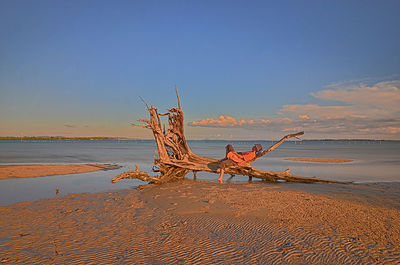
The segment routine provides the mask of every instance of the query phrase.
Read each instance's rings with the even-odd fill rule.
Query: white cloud
[[[392,114],[400,113],[400,80],[384,82],[377,83],[373,86],[360,85],[358,86],[352,86],[344,88],[323,90],[310,94],[319,99],[342,102],[348,104],[354,110],[359,112],[364,111],[371,116],[386,116]]]
[[[280,112],[283,115],[292,115],[296,117],[302,116],[303,117],[307,117],[310,119],[335,119],[349,116],[356,115],[356,112],[349,106],[322,106],[314,104],[308,104],[306,105],[284,105]]]
[[[298,116],[300,119],[307,120],[311,118],[307,115],[300,115]]]
[[[230,116],[224,116],[222,115],[217,118],[219,119],[209,118],[204,118],[198,121],[194,121],[190,122],[189,123],[190,126],[211,127],[243,127],[249,125],[254,126],[258,126],[270,123],[272,121],[266,119],[254,120],[253,119],[249,120],[242,119],[238,121],[234,117]]]
[[[340,87],[341,84],[331,85],[329,89],[321,90],[310,95],[331,105],[308,104],[300,105],[302,104],[285,105],[277,112],[282,118],[272,119],[246,119],[237,120],[231,116],[221,116],[217,119],[209,118],[205,118],[198,121],[193,121],[188,124],[192,126],[230,128],[234,127],[252,129],[262,128],[271,131],[287,132],[304,130],[311,134],[329,137],[366,137],[371,138],[378,137],[400,139],[400,79],[395,81],[381,82],[371,86],[361,84],[357,86],[353,85],[345,87]]]
[[[335,89],[322,90],[311,94],[311,96],[325,101],[338,102],[345,105],[319,105],[315,104],[301,105],[285,105],[280,111],[281,114],[300,118],[309,117],[313,122],[303,121],[303,129],[317,133],[323,133],[352,134],[355,138],[359,135],[375,137],[385,135],[387,136],[400,135],[400,81],[381,82],[371,86],[367,86],[362,84],[357,86],[353,85],[346,87],[338,87]]]

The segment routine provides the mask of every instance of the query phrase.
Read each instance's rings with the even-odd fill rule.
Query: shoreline
[[[0,225],[4,228],[0,233],[0,259],[11,263],[36,262],[47,264],[68,262],[73,263],[228,263],[275,263],[288,264],[321,263],[349,264],[354,263],[394,263],[400,260],[400,209],[370,204],[355,200],[341,198],[339,194],[324,195],[295,189],[288,185],[232,184],[220,184],[202,181],[188,181],[159,185],[146,185],[142,190],[128,189],[112,192],[72,194],[52,199],[44,199],[34,202],[24,202],[0,207]]]
[[[4,179],[17,178],[29,178],[49,176],[62,175],[74,174],[92,172],[103,170],[111,170],[121,168],[117,165],[103,164],[14,164],[9,164],[7,165],[0,165],[0,180]]]
[[[304,162],[323,163],[344,163],[353,162],[353,160],[346,159],[328,158],[321,158],[303,157],[293,157],[291,158],[286,158],[283,160],[293,161]]]

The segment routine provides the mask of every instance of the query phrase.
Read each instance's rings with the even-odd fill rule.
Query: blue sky
[[[305,138],[355,138],[400,139],[400,28],[400,1],[137,1],[15,1],[1,0],[0,6],[0,135],[121,136],[125,137],[152,138],[149,131],[129,125],[140,118],[148,118],[139,96],[162,111],[176,104],[174,85],[178,86],[186,121],[186,131],[188,139],[275,139],[289,132],[306,130]]]

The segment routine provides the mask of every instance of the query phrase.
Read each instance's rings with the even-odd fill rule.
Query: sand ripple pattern
[[[22,203],[0,208],[0,262],[6,264],[398,264],[400,260],[400,249],[398,245],[371,241],[352,237],[346,234],[329,232],[325,233],[302,226],[283,225],[266,214],[244,214],[233,205],[229,205],[221,200],[213,201],[218,192],[234,196],[234,191],[216,186],[187,184],[179,187],[173,186],[161,186],[142,191],[129,190],[109,193],[87,194],[73,194],[62,198],[41,200],[37,202]]]

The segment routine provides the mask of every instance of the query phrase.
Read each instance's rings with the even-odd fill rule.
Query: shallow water
[[[111,163],[121,165],[122,169],[78,174],[32,178],[0,180],[0,205],[5,205],[16,202],[56,196],[56,189],[61,190],[58,196],[70,193],[85,192],[95,192],[134,187],[144,183],[138,180],[123,180],[115,184],[110,184],[111,178],[125,171],[134,169],[136,163],[141,170],[151,171],[156,148],[155,142],[150,140],[92,141],[17,141],[2,140],[0,144],[0,164],[57,164],[80,163]],[[344,181],[349,180],[357,183],[380,182],[400,182],[400,141],[303,141],[301,142],[286,142],[278,148],[264,157],[252,164],[261,169],[280,171],[290,168],[293,174],[303,176],[325,178]],[[217,158],[223,158],[225,144],[232,143],[237,151],[248,151],[256,141],[188,141],[189,145],[196,154]],[[283,160],[287,157],[315,157],[349,159],[354,162],[340,164],[310,163]],[[209,173],[198,173],[197,178],[201,180],[216,180],[217,175]],[[238,182],[247,181],[247,177],[237,175],[233,180]],[[266,148],[272,145],[271,141],[257,141]],[[188,174],[187,178],[192,178],[192,174]]]

